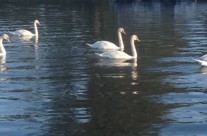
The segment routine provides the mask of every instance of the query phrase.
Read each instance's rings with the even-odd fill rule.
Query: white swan
[[[114,44],[114,43],[107,41],[98,41],[92,44],[86,44],[88,45],[92,48],[96,49],[107,50],[123,50],[124,48],[124,46],[122,38],[122,33],[125,34],[126,34],[123,28],[119,28],[118,31],[118,37],[119,43],[119,47]]]
[[[40,25],[40,22],[37,20],[35,20],[34,23],[34,32],[36,33],[33,33],[27,30],[23,29],[17,30],[13,32],[9,32],[14,35],[23,36],[21,37],[26,36],[31,37],[36,36],[37,39],[38,37],[38,33],[37,24]]]
[[[137,53],[134,43],[135,39],[136,41],[140,41],[138,37],[136,35],[132,35],[131,38],[131,44],[132,56],[129,55],[124,52],[120,51],[108,51],[100,54],[96,53],[97,55],[103,58],[107,58],[118,59],[136,59],[137,57]]]
[[[201,55],[200,59],[192,59],[198,62],[203,66],[207,66],[207,54],[202,56]]]
[[[6,41],[10,42],[9,37],[7,34],[3,34],[0,38],[0,57],[1,57],[6,55],[6,51],[3,44],[3,40],[8,40]]]

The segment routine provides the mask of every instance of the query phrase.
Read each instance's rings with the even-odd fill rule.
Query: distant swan
[[[203,66],[207,66],[207,54],[202,56],[201,55],[200,59],[193,59],[198,62]]]
[[[140,41],[138,37],[136,35],[132,35],[131,38],[131,44],[132,56],[129,55],[124,52],[120,51],[108,51],[100,54],[96,53],[97,55],[103,58],[107,58],[118,59],[136,59],[137,57],[137,53],[134,43],[134,41]]]
[[[27,30],[23,29],[17,30],[13,32],[9,32],[14,35],[23,36],[21,37],[26,36],[31,37],[36,36],[36,39],[38,37],[38,33],[37,24],[40,25],[39,21],[37,20],[35,20],[34,23],[34,32],[36,33],[33,33]]]
[[[119,28],[118,31],[118,37],[119,43],[119,47],[117,46],[113,43],[108,41],[98,41],[92,44],[86,44],[88,45],[92,48],[97,49],[108,50],[112,49],[110,50],[123,50],[124,48],[124,46],[122,38],[122,33],[125,34],[126,34],[123,28]]]
[[[3,34],[0,38],[0,57],[1,57],[6,55],[6,51],[3,44],[3,40],[8,40],[6,41],[10,42],[9,37],[7,34]]]

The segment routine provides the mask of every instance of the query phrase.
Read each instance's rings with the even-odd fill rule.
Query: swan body
[[[107,51],[109,52],[105,52],[100,54],[96,53],[98,55],[103,58],[107,58],[120,59],[132,59],[133,57],[121,51]]]
[[[9,37],[7,34],[3,34],[0,38],[0,57],[1,57],[6,55],[6,51],[3,44],[3,40],[8,40],[6,41],[10,42]]]
[[[88,45],[92,48],[101,49],[105,50],[110,49],[118,50],[121,48],[117,46],[113,43],[108,41],[98,41],[92,44],[86,44]]]
[[[125,34],[126,34],[123,28],[119,28],[118,31],[119,46],[118,46],[111,42],[107,41],[98,41],[92,44],[86,44],[92,48],[96,49],[107,50],[123,50],[124,48],[124,46],[122,38],[122,33]]]
[[[16,30],[14,33],[14,35],[17,34],[15,35],[24,36],[34,36],[36,35],[31,32],[27,30],[23,29],[20,30]]]
[[[203,66],[207,66],[207,53],[205,56],[204,54],[201,58],[200,56],[200,59],[192,59],[194,60],[201,64]]]
[[[34,32],[36,33],[33,33],[27,30],[23,29],[17,30],[13,32],[10,32],[11,34],[21,36],[26,36],[31,37],[35,36],[38,37],[38,32],[37,25],[41,25],[40,24],[38,20],[35,20],[34,23]]]
[[[120,51],[108,51],[100,54],[96,53],[97,55],[103,58],[119,59],[136,59],[137,57],[137,53],[134,43],[134,41],[140,41],[138,37],[136,35],[132,35],[131,38],[131,44],[132,56],[127,54],[127,53]]]

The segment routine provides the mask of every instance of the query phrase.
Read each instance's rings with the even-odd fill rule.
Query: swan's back
[[[117,49],[115,50],[121,49],[114,44],[114,43],[107,41],[98,41],[93,44],[87,44],[93,48],[100,49]]]
[[[196,61],[202,65],[203,66],[207,66],[207,61],[206,60],[194,59]]]
[[[204,55],[200,58],[203,60],[207,61],[207,53],[206,55]]]
[[[97,54],[101,57],[106,58],[121,59],[132,59],[133,57],[129,55],[124,52],[120,51],[107,51],[109,52],[105,52],[101,54]]]
[[[13,33],[20,36],[34,36],[34,34],[27,30],[21,29],[22,30],[17,30]]]

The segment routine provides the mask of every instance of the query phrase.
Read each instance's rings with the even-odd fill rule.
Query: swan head
[[[140,40],[138,36],[136,35],[132,35],[131,38],[132,40],[140,42]]]
[[[7,34],[3,34],[2,37],[2,39],[7,40],[9,43],[10,41],[9,36]]]
[[[123,28],[119,28],[118,30],[121,34],[122,33],[126,35],[125,30]]]
[[[40,24],[39,20],[35,20],[34,23],[40,25]]]

